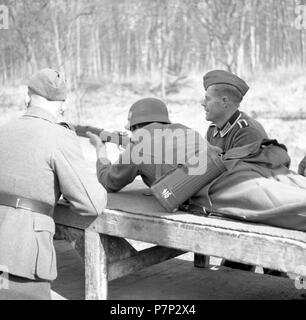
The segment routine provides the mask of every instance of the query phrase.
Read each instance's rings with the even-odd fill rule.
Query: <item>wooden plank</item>
[[[108,275],[108,280],[110,281],[127,275],[134,272],[142,269],[171,259],[181,255],[185,253],[185,252],[179,250],[171,249],[163,247],[156,246],[139,252],[136,256],[132,257],[119,261],[109,264]]]
[[[281,236],[274,236],[247,231],[247,232],[234,230],[233,222],[230,230],[221,225],[219,228],[216,220],[213,227],[201,224],[200,222],[202,218],[195,223],[189,223],[166,219],[126,213],[113,210],[106,210],[104,214],[97,219],[90,227],[93,231],[105,234],[153,243],[162,246],[205,255],[221,257],[234,261],[255,265],[282,271],[295,273],[295,271],[306,263],[306,243],[298,240],[288,239]],[[306,276],[306,272],[303,270],[301,275]]]
[[[107,300],[108,292],[107,267],[108,269],[107,258],[107,243],[108,241],[107,236],[100,235],[97,233],[86,229],[85,234],[85,292],[86,300]]]
[[[139,181],[135,181],[120,192],[111,194],[108,195],[108,204],[107,208],[111,210],[119,211],[164,219],[189,223],[195,223],[204,224],[213,227],[222,227],[226,229],[232,229],[237,231],[241,230],[247,232],[258,233],[277,236],[290,239],[298,239],[306,243],[306,232],[303,232],[281,228],[273,227],[261,224],[235,220],[223,217],[219,217],[211,216],[207,218],[203,216],[186,213],[178,211],[177,213],[166,213],[164,209],[159,205],[156,199],[152,196],[144,196],[149,189],[144,187],[144,184]]]

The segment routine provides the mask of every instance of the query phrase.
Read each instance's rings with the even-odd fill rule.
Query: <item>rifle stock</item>
[[[90,132],[99,136],[103,142],[107,142],[115,144],[124,148],[126,148],[129,143],[130,145],[131,141],[131,140],[129,136],[125,134],[121,133],[117,133],[106,131],[102,129],[90,126],[84,126],[78,125],[74,126],[76,134],[81,137],[89,138],[88,137],[85,133]]]

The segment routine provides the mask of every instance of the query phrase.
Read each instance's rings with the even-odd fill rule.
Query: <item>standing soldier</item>
[[[0,299],[50,299],[50,284],[57,276],[55,251],[53,244],[53,237],[55,230],[55,225],[52,217],[54,209],[61,195],[69,201],[73,210],[82,215],[99,215],[105,207],[107,197],[105,189],[99,184],[96,177],[89,172],[84,159],[75,133],[68,128],[57,124],[57,120],[64,110],[63,108],[66,97],[66,88],[65,81],[59,73],[50,69],[44,69],[37,73],[31,80],[28,86],[28,92],[30,99],[26,113],[18,119],[13,120],[0,128],[0,182],[0,264],[9,271],[9,290],[0,290]]]

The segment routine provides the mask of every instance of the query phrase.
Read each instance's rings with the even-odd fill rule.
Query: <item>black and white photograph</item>
[[[109,318],[199,318],[205,314],[198,301],[306,301],[306,0],[0,0],[0,300],[99,300],[107,304],[102,317]]]

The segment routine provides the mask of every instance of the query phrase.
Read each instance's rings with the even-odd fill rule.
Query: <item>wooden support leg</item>
[[[108,237],[92,231],[85,230],[85,292],[85,296],[86,300],[107,300],[108,294],[108,264],[107,257]]]
[[[194,266],[197,268],[208,268],[209,266],[209,258],[211,257],[207,256],[198,254],[195,254],[194,257]]]

